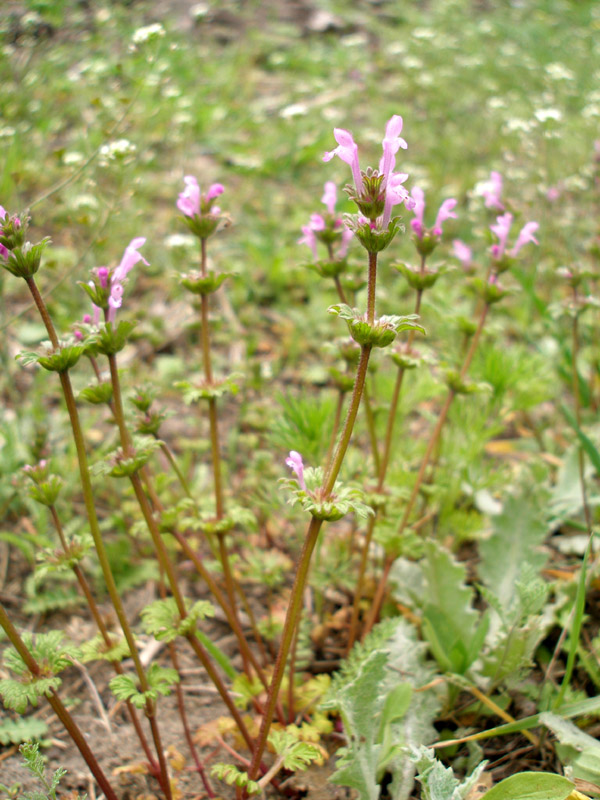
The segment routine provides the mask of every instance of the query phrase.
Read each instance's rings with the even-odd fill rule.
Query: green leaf
[[[5,746],[13,744],[19,744],[26,741],[34,739],[42,739],[48,731],[47,724],[42,720],[31,716],[29,717],[22,717],[16,720],[6,719],[0,723],[0,744]]]
[[[305,770],[310,763],[314,761],[322,763],[323,759],[323,754],[317,747],[307,742],[299,740],[298,735],[299,730],[293,726],[289,726],[295,729],[295,732],[289,729],[279,730],[272,730],[269,735],[268,740],[277,754],[284,757],[283,766],[287,769],[294,771],[300,771]]]
[[[47,696],[53,690],[57,690],[61,684],[61,679],[58,677],[40,678],[36,679],[32,678],[26,683],[12,679],[6,679],[0,680],[0,691],[5,707],[14,710],[20,714],[25,712],[29,703],[33,706],[37,706],[40,698]]]
[[[600,784],[600,744],[597,739],[582,731],[577,726],[555,714],[543,712],[540,716],[540,722],[554,733],[560,743],[555,747],[562,764],[570,765],[573,771],[572,776],[577,779],[588,781],[597,785]]]
[[[136,680],[131,675],[117,675],[109,683],[110,688],[117,699],[130,702],[137,708],[142,709],[148,700],[155,701],[159,694],[166,696],[170,693],[172,685],[179,681],[179,674],[175,669],[162,667],[155,663],[150,665],[146,674],[149,687],[147,691],[143,692],[139,691]]]
[[[102,635],[98,633],[93,639],[83,644],[81,648],[82,654],[81,662],[85,663],[94,660],[104,660],[112,662],[119,662],[130,655],[128,643],[124,637],[120,639],[113,635],[109,635],[112,646],[108,647]]]
[[[412,686],[408,683],[401,683],[392,690],[386,697],[381,714],[379,734],[377,738],[378,742],[382,740],[385,727],[396,721],[400,720],[404,717],[410,706],[413,694]]]
[[[485,586],[493,591],[504,609],[509,609],[515,599],[515,584],[522,577],[523,567],[527,565],[539,573],[546,563],[549,556],[540,549],[548,531],[548,527],[544,513],[532,495],[524,494],[518,497],[512,496],[505,501],[502,513],[492,518],[493,532],[491,537],[479,543],[480,559],[479,574]]]
[[[211,775],[223,781],[229,785],[234,785],[238,787],[246,789],[247,793],[251,795],[260,793],[261,789],[258,783],[251,780],[245,772],[241,772],[237,767],[231,764],[221,763],[217,763],[211,766]]]
[[[479,800],[565,800],[575,788],[574,783],[559,775],[540,772],[523,772],[508,777],[486,792]]]
[[[478,654],[471,645],[474,639],[479,642],[486,631],[481,631],[480,614],[473,608],[474,590],[465,584],[466,578],[466,566],[458,562],[445,550],[431,541],[425,545],[425,557],[422,563],[423,576],[426,582],[426,592],[427,602],[424,608],[423,621],[423,632],[442,670],[463,674],[470,665],[469,656],[476,658]]]
[[[170,642],[179,636],[185,636],[195,628],[197,621],[214,615],[214,606],[209,602],[201,599],[193,604],[188,598],[184,600],[187,613],[184,619],[181,618],[175,598],[171,597],[163,600],[158,600],[145,607],[141,613],[146,632],[153,636],[160,641]]]

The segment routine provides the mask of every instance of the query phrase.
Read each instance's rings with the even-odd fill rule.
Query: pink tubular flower
[[[324,193],[321,199],[321,201],[327,208],[329,214],[334,215],[335,213],[335,207],[337,200],[337,188],[335,182],[329,181],[324,184]]]
[[[424,222],[424,216],[425,202],[423,190],[416,186],[411,190],[411,198],[414,204],[412,209],[416,219],[411,220],[411,227],[418,238],[422,238],[425,231]]]
[[[343,228],[341,242],[337,252],[337,256],[340,260],[346,258],[350,241],[351,241],[354,235],[352,231],[345,227]]]
[[[297,240],[299,244],[307,244],[311,249],[314,262],[318,261],[318,251],[317,242],[321,241],[327,245],[329,253],[331,259],[341,260],[346,257],[349,243],[353,236],[353,232],[346,228],[341,217],[336,215],[335,208],[337,193],[336,185],[332,182],[325,182],[324,193],[321,200],[327,207],[328,213],[324,216],[318,213],[311,214],[309,224],[302,227],[303,236]],[[335,254],[333,250],[333,244],[339,242],[339,246]]]
[[[132,240],[126,248],[122,259],[119,265],[114,272],[112,277],[112,281],[122,282],[134,265],[141,261],[148,267],[149,263],[137,250],[144,245],[146,241],[146,237],[139,237]]]
[[[287,466],[291,468],[296,475],[298,483],[301,489],[306,492],[307,488],[304,479],[304,467],[301,455],[296,451],[290,451],[289,456],[285,462]]]
[[[177,207],[185,216],[192,217],[197,216],[200,212],[200,189],[197,180],[194,176],[184,176],[184,182],[186,186],[184,191],[180,193],[177,202]]]
[[[425,198],[424,193],[418,186],[412,189],[411,197],[414,204],[412,211],[415,215],[415,219],[411,220],[411,226],[417,238],[422,239],[427,232],[424,222]],[[442,236],[442,224],[448,219],[457,217],[453,210],[457,204],[457,200],[453,199],[447,199],[441,204],[433,227],[430,232],[433,236]]]
[[[538,230],[539,226],[537,222],[533,221],[525,224],[519,234],[516,242],[509,254],[513,257],[517,255],[521,248],[526,244],[531,242],[539,246],[539,243],[533,234]]]
[[[338,144],[337,148],[324,154],[323,161],[327,162],[331,160],[335,155],[339,156],[341,160],[350,165],[355,185],[356,191],[360,194],[363,190],[363,183],[359,164],[358,153],[358,148],[350,132],[344,129],[334,128],[334,138]]]
[[[470,269],[472,262],[472,249],[459,239],[455,239],[453,242],[453,251],[454,255],[461,263],[465,269]]]
[[[225,190],[223,185],[219,183],[215,183],[210,186],[206,195],[206,199],[209,201],[214,199],[222,194]]]
[[[313,257],[316,262],[318,258],[317,242],[314,230],[311,225],[302,226],[302,230],[303,236],[297,240],[298,244],[304,244],[308,245],[311,249]]]
[[[325,230],[327,226],[325,220],[321,215],[317,213],[312,213],[310,219],[310,226],[312,230],[316,232]]]
[[[491,231],[498,237],[499,243],[492,246],[491,251],[492,257],[496,260],[501,260],[505,255],[508,238],[513,219],[513,217],[510,213],[506,213],[497,218],[496,225],[490,226]],[[539,244],[534,234],[538,229],[540,225],[536,222],[532,221],[525,224],[521,230],[513,247],[508,253],[508,256],[515,257],[524,245],[531,242],[537,244]]]
[[[108,284],[109,273],[109,269],[106,267],[100,267],[95,270],[99,283],[102,288],[107,288]]]
[[[453,210],[457,204],[457,199],[446,199],[441,205],[436,218],[433,229],[433,233],[438,236],[442,236],[442,224],[448,219],[452,218],[456,219],[457,217]]]
[[[385,135],[382,141],[383,153],[379,166],[379,172],[384,175],[381,189],[385,189],[389,178],[395,166],[395,155],[400,148],[407,149],[407,143],[400,135],[403,125],[403,120],[401,116],[397,115],[393,115],[387,123]]]
[[[492,255],[496,260],[500,260],[504,255],[509,234],[513,219],[513,215],[507,212],[503,215],[497,217],[496,224],[490,226],[490,230],[498,237],[499,243],[492,246],[491,251]]]
[[[500,199],[502,194],[503,184],[503,179],[501,174],[496,171],[491,171],[490,178],[481,188],[481,193],[484,198],[486,207],[503,211],[504,207]]]
[[[106,289],[110,277],[110,293],[108,299],[107,321],[111,323],[115,321],[116,310],[122,306],[123,282],[134,265],[141,261],[148,266],[149,262],[138,252],[138,248],[144,245],[147,240],[143,237],[139,237],[132,240],[126,248],[120,263],[111,273],[107,268],[103,267],[96,271],[100,285]],[[96,326],[99,322],[100,308],[93,305],[94,317],[93,321]]]
[[[382,227],[386,228],[389,224],[391,217],[391,212],[393,206],[403,202],[409,207],[411,203],[411,199],[407,189],[402,185],[408,178],[408,173],[392,173],[389,177],[386,192],[384,210],[382,220]]]

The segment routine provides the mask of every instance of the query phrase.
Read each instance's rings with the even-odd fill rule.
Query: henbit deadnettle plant
[[[321,503],[329,503],[349,444],[363,393],[370,355],[373,347],[384,347],[392,341],[398,330],[420,329],[413,318],[397,317],[376,319],[376,285],[378,253],[387,247],[401,228],[399,217],[391,217],[392,208],[402,202],[412,205],[407,191],[402,185],[408,176],[403,173],[395,173],[396,154],[400,148],[406,148],[406,142],[400,136],[403,124],[401,116],[394,115],[387,123],[385,136],[382,143],[383,153],[378,170],[360,171],[358,149],[350,132],[336,128],[333,133],[339,147],[324,155],[324,161],[330,161],[336,154],[351,167],[354,184],[346,187],[348,195],[358,208],[358,214],[344,216],[344,223],[353,232],[368,253],[367,294],[367,308],[364,314],[344,304],[332,307],[331,311],[347,321],[350,334],[361,347],[354,385],[345,422],[335,451],[324,473],[319,487],[307,493],[298,482],[298,491],[304,495],[311,518],[300,557],[260,731],[249,772],[250,780],[256,779],[262,754],[264,750],[287,660],[301,614],[303,593],[313,552],[324,520],[319,507]],[[300,480],[305,480],[301,457],[294,451],[288,459]],[[317,494],[319,503],[312,502]],[[331,202],[331,191],[326,202]]]

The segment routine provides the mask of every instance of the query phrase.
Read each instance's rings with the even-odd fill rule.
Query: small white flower
[[[161,38],[165,36],[166,32],[162,24],[157,23],[139,28],[135,31],[132,37],[132,41],[135,45],[139,45],[155,39]]]
[[[583,108],[581,113],[583,118],[587,118],[600,117],[600,104],[594,103],[590,103]]]
[[[196,248],[197,240],[195,236],[191,234],[172,234],[164,238],[164,245],[168,248]]]
[[[564,80],[571,81],[575,79],[575,76],[573,72],[562,64],[558,62],[554,62],[546,65],[545,70],[546,74],[553,80]]]
[[[546,108],[542,108],[534,110],[534,115],[537,120],[542,123],[546,122],[549,120],[557,121],[557,122],[562,120],[562,112],[558,109],[554,107],[550,107]]]
[[[77,151],[71,151],[64,154],[62,160],[64,165],[69,166],[74,166],[82,163],[85,159],[84,155]]]
[[[287,106],[280,110],[279,115],[280,117],[285,119],[290,118],[306,115],[308,111],[308,107],[304,104],[300,103],[296,103]]]
[[[420,27],[416,28],[412,31],[412,36],[417,39],[428,40],[433,40],[436,36],[436,32],[430,28]]]
[[[126,139],[122,138],[108,143],[101,147],[99,152],[101,163],[106,166],[110,161],[114,161],[118,159],[123,159],[127,156],[135,153],[137,149],[135,144]]]

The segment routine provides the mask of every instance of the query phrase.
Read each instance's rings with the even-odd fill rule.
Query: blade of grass
[[[540,726],[541,713],[524,718],[513,723],[509,723],[452,740],[439,741],[431,745],[435,750],[469,741],[475,741],[502,735],[508,735],[525,731]],[[600,696],[577,702],[578,703],[567,704],[561,708],[553,709],[555,713],[564,719],[568,719],[583,715],[596,713],[600,711]]]

